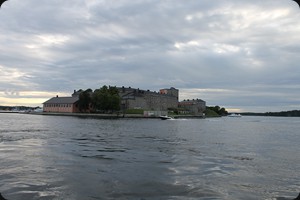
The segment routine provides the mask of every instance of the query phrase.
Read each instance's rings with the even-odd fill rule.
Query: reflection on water
[[[8,114],[0,114],[0,157],[1,161],[0,176],[0,192],[7,198],[12,200],[37,199],[142,199],[220,199],[224,200],[291,199],[296,197],[299,189],[300,161],[298,145],[300,141],[299,130],[300,118],[275,118],[253,117],[206,119],[171,120],[170,121],[138,119],[104,120],[98,119],[85,119],[73,117],[62,117]]]

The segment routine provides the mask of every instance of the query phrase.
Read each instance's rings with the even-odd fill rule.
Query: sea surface
[[[286,200],[295,198],[300,190],[300,118],[260,117],[254,117],[199,119],[182,119],[165,121],[158,119],[118,119],[112,120],[58,116],[46,116],[22,114],[6,114],[0,114],[0,193],[9,200],[95,200],[100,199],[143,200],[171,199],[200,200]]]

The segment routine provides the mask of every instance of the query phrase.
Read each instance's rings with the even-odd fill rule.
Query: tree
[[[120,106],[121,100],[119,96],[118,89],[115,87],[108,86],[110,87],[108,87],[105,85],[99,89],[96,89],[94,92],[92,96],[92,102],[93,106],[96,110],[106,112],[110,111],[112,112],[118,110],[120,110]]]
[[[121,99],[119,95],[119,90],[115,87],[111,87],[110,85],[109,89],[108,93],[109,93],[108,97],[109,105],[109,110],[115,111],[116,110],[120,110]]]
[[[213,106],[205,108],[212,111],[213,111],[219,115],[221,116],[225,116],[229,114],[228,113],[225,108],[220,108],[220,106]]]
[[[92,102],[91,93],[92,90],[90,89],[88,89],[80,93],[79,97],[78,106],[79,110],[82,112],[86,112],[90,110],[91,102]]]
[[[219,113],[221,116],[225,116],[229,114],[228,113],[225,108],[221,108],[219,111]]]

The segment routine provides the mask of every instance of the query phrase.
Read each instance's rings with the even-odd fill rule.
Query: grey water
[[[182,119],[165,121],[157,119],[120,119],[110,120],[87,118],[17,114],[0,114],[0,193],[9,200],[39,199],[44,200],[78,200],[113,199],[128,200],[180,199],[221,200],[276,200],[292,199],[296,197],[300,189],[300,158],[299,154],[300,132],[300,118],[252,117],[231,118],[227,117],[210,119]]]

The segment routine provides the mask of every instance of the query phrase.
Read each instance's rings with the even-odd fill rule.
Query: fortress
[[[137,109],[152,110],[165,111],[169,109],[167,108],[177,108],[178,106],[178,98],[179,92],[178,90],[174,88],[166,89],[162,89],[158,92],[154,92],[147,90],[142,90],[129,87],[127,88],[123,87],[119,88],[118,87],[120,97],[122,101],[120,106],[124,109]]]
[[[142,90],[138,88],[124,87],[118,87],[120,98],[121,96],[121,106],[123,110],[130,109],[141,109],[151,111],[160,111],[177,110],[183,114],[189,114],[202,116],[206,108],[206,102],[200,99],[186,100],[178,102],[179,96],[179,90],[173,87],[166,89],[160,89],[159,92],[155,92],[147,90]]]
[[[148,115],[147,112],[156,115],[167,114],[167,112],[171,110],[179,112],[179,114],[187,114],[199,116],[202,116],[206,108],[206,102],[200,99],[186,100],[179,102],[179,90],[173,87],[166,89],[160,89],[157,93],[156,91],[144,90],[137,88],[126,87],[122,86],[123,87],[117,87],[121,101],[121,110],[138,109],[144,110],[144,115]],[[43,111],[46,112],[69,112],[74,113],[79,112],[78,106],[79,96],[81,92],[75,90],[71,97],[54,97],[43,103],[44,104]]]

